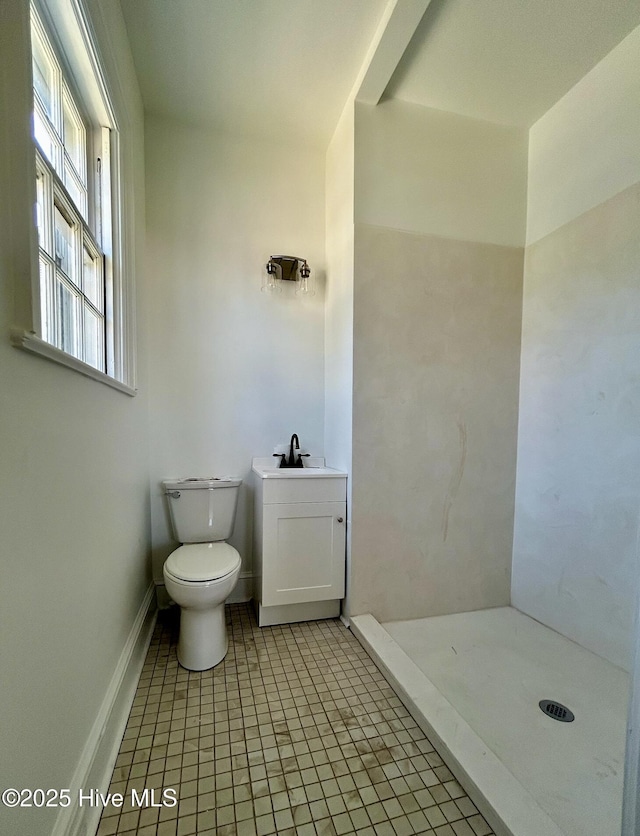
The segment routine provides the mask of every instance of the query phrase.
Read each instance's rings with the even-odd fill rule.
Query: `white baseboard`
[[[147,590],[95,721],[69,786],[71,798],[78,799],[80,790],[98,789],[102,794],[107,792],[111,777],[155,624],[156,616],[155,587],[152,583]],[[102,810],[99,806],[80,806],[76,802],[60,810],[51,836],[87,836],[96,832]]]
[[[259,601],[253,601],[258,621],[260,627],[316,620],[321,620],[338,617],[340,610],[340,600],[330,600],[270,606],[265,607]]]

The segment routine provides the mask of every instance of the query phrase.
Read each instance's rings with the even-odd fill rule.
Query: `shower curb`
[[[458,781],[498,836],[566,836],[563,832],[453,707],[371,614],[350,617],[350,629],[385,676],[396,693],[434,746]]]

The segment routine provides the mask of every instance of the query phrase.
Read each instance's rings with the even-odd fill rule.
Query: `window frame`
[[[32,327],[28,330],[13,329],[11,335],[13,344],[66,366],[130,395],[136,395],[134,288],[132,278],[133,255],[132,244],[124,241],[127,205],[132,196],[129,190],[124,190],[121,183],[122,153],[120,129],[89,17],[82,0],[31,0],[30,4],[47,36],[75,104],[83,112],[88,144],[92,147],[87,156],[88,161],[99,160],[102,169],[99,189],[92,189],[90,176],[87,183],[87,209],[85,218],[90,235],[86,240],[92,253],[102,244],[104,296],[103,309],[104,371],[48,342],[42,315],[40,256],[37,236],[32,268],[31,297]],[[59,172],[50,173],[56,200],[66,205],[70,197]],[[38,147],[32,125],[34,156],[34,174],[43,167],[54,169]],[[32,113],[41,105],[31,79]],[[96,203],[109,203],[112,211],[100,213],[96,210]],[[88,304],[89,296],[80,288],[82,305]],[[85,232],[81,232],[81,256],[84,257]],[[34,206],[34,227],[38,223]]]

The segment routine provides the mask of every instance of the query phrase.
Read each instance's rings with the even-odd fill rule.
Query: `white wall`
[[[326,171],[326,235],[327,275],[325,309],[325,452],[332,466],[349,470],[351,465],[352,428],[351,424],[353,340],[354,176],[354,106],[351,100],[343,113],[327,152]]]
[[[640,27],[637,27],[604,59],[584,77],[530,129],[527,223],[527,244],[533,243],[554,230],[607,200],[638,180],[640,169],[640,115],[639,111],[640,93]]]
[[[224,135],[148,115],[146,122],[147,252],[150,295],[148,308],[149,336],[151,490],[155,578],[162,579],[162,562],[174,546],[159,483],[169,476],[238,475],[245,479],[232,543],[243,557],[243,572],[251,573],[252,457],[270,455],[275,444],[287,441],[295,431],[311,453],[323,455],[324,369],[324,283],[325,279],[324,154],[287,143],[273,144],[256,138]],[[293,286],[276,296],[261,292],[261,274],[271,254],[290,254],[307,258],[316,280],[316,296],[305,299],[295,295]]]
[[[375,107],[358,103],[355,171],[356,185],[355,211],[357,222],[456,239],[512,246],[523,246],[525,232],[527,135],[525,130],[494,124],[396,100],[387,100]]]
[[[324,422],[325,454],[329,465],[346,471],[349,476],[347,483],[347,499],[348,515],[351,509],[353,350],[354,212],[354,101],[350,98],[342,114],[327,152],[326,163],[326,250],[327,272],[325,304],[325,405]],[[351,526],[347,525],[347,577],[350,569]],[[346,593],[348,599],[349,591],[348,585]]]
[[[140,393],[134,399],[56,364],[13,348],[9,343],[9,328],[29,326],[23,302],[28,297],[35,175],[30,126],[28,0],[4,0],[0,5],[0,127],[0,380],[0,475],[3,501],[0,505],[2,600],[0,608],[2,703],[0,784],[4,787],[69,787],[148,586],[149,515],[148,504],[146,360],[144,328],[139,330]],[[130,208],[138,237],[144,225],[142,181],[142,113],[118,4],[90,3],[96,30],[124,127],[124,176],[135,202]],[[36,836],[51,834],[57,809],[10,810],[0,806],[0,832]],[[139,292],[138,307],[144,309],[144,295]]]
[[[528,236],[525,269],[517,486],[513,562],[512,599],[515,606],[618,665],[629,667],[634,606],[638,575],[637,539],[640,502],[640,394],[637,359],[640,354],[640,235],[640,184],[640,28],[633,32],[530,129]]]

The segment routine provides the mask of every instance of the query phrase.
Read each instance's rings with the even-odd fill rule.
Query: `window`
[[[106,253],[111,250],[110,242],[106,240],[102,214],[112,212],[105,200],[102,182],[107,166],[103,164],[103,157],[110,157],[108,128],[92,125],[78,95],[71,90],[72,78],[65,73],[38,11],[32,6],[32,51],[34,108],[33,127],[36,144],[37,207],[40,291],[40,321],[42,338],[66,353],[105,373],[108,369],[106,334]]]
[[[33,130],[36,182],[35,222],[38,241],[38,268],[33,281],[33,330],[13,334],[14,344],[45,356],[133,395],[132,319],[127,317],[133,288],[123,286],[123,254],[130,263],[132,254],[122,246],[121,224],[123,213],[119,175],[119,136],[115,115],[84,6],[84,0],[31,0],[31,42],[33,89]]]

